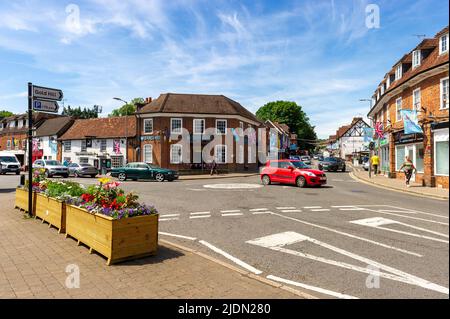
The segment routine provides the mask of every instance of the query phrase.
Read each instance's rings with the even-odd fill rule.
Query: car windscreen
[[[329,158],[325,158],[324,161],[329,162],[335,162],[338,160],[336,158],[328,157]]]
[[[60,165],[62,164],[58,161],[54,160],[50,160],[45,162],[47,166],[48,165],[55,166]]]
[[[308,166],[302,162],[298,161],[292,161],[294,162],[290,162],[290,166],[291,165],[297,168],[301,169],[308,168]]]
[[[0,156],[0,162],[13,163],[17,163],[17,161],[15,157],[11,156]]]

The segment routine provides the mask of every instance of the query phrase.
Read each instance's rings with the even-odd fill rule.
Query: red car
[[[325,185],[327,181],[326,175],[323,171],[312,169],[301,161],[297,160],[271,160],[266,163],[266,166],[262,168],[260,176],[261,180],[264,185],[269,185],[274,182],[286,184],[294,184],[299,187],[312,186],[318,186]]]

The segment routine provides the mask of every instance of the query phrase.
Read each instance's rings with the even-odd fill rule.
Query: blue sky
[[[418,0],[377,1],[349,0],[268,1],[159,0],[25,1],[0,0],[0,108],[18,113],[26,110],[26,84],[30,81],[36,84],[59,88],[65,92],[65,105],[82,106],[103,105],[103,116],[121,104],[111,98],[117,96],[127,100],[137,97],[155,97],[164,92],[223,94],[238,101],[253,112],[266,103],[275,100],[293,100],[304,108],[321,138],[334,133],[338,126],[350,122],[353,116],[366,114],[369,107],[367,102],[359,102],[359,98],[369,98],[386,71],[405,53],[412,49],[420,40],[414,34],[425,34],[430,38],[448,24],[448,0]],[[380,28],[366,28],[366,5],[376,3],[380,9]],[[79,8],[79,19],[74,19]]]

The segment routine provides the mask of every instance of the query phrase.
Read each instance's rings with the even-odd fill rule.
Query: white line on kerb
[[[256,208],[254,209],[249,209],[250,212],[265,211],[269,210],[266,208]]]
[[[214,246],[211,244],[203,240],[200,240],[199,243],[200,243],[214,251],[244,268],[257,275],[262,273],[263,272],[259,270],[239,259]]]
[[[272,280],[284,283],[303,288],[309,290],[318,292],[324,294],[343,299],[359,299],[359,298],[349,295],[336,292],[318,287],[313,286],[293,281],[271,275],[269,275],[265,278]]]
[[[186,239],[194,241],[198,238],[186,236],[163,232],[158,232],[159,234],[169,236],[180,238]]]
[[[296,207],[276,207],[276,209],[281,210],[292,209],[296,209]]]
[[[196,216],[191,216],[188,218],[193,219],[204,218],[208,218],[212,216],[210,215],[200,215]]]
[[[281,212],[286,213],[293,213],[302,212],[302,210],[295,209],[292,209],[288,210],[281,210]]]
[[[175,218],[160,218],[159,221],[168,221],[175,220],[179,220],[179,218],[177,217]]]
[[[241,216],[244,214],[242,213],[226,213],[224,214],[221,215],[225,217],[228,216]]]
[[[192,212],[191,215],[200,215],[209,214],[212,212],[208,211],[203,211],[205,212]]]
[[[175,217],[181,215],[179,214],[166,214],[165,215],[161,215],[159,216],[164,218],[165,217]]]
[[[240,210],[222,210],[219,212],[224,213],[231,213],[240,212]]]

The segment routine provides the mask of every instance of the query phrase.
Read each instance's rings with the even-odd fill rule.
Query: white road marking
[[[236,183],[229,183],[227,184],[211,184],[203,185],[204,188],[217,189],[232,189],[230,190],[238,189],[242,190],[243,189],[252,189],[264,187],[263,185],[259,184]]]
[[[163,232],[158,232],[159,234],[169,236],[185,239],[191,240],[194,241],[198,238],[186,236]]]
[[[411,216],[407,216],[399,214],[393,213],[381,212],[377,210],[366,208],[367,211],[369,211],[387,215],[396,216],[404,218],[412,219],[417,220],[423,221],[431,223],[439,224],[447,226],[449,226],[449,224],[447,223],[436,221],[433,220],[416,217]]]
[[[345,180],[341,179],[332,179],[332,181],[344,182],[343,181]]]
[[[337,247],[301,234],[293,232],[286,232],[251,240],[246,242],[257,245],[262,242],[266,246],[262,246],[273,250],[278,251],[328,264],[334,265],[339,267],[370,274],[397,281],[413,285],[445,294],[449,295],[449,289],[443,286],[436,284],[394,268],[380,263],[365,257],[358,255]],[[312,243],[333,251],[339,254],[352,258],[368,265],[371,265],[379,269],[382,269],[390,273],[376,271],[366,267],[362,267],[350,264],[308,254],[284,248],[282,246],[304,240],[308,241]],[[274,246],[269,246],[270,242],[274,242]]]
[[[280,210],[295,209],[297,208],[295,207],[276,207],[276,209]]]
[[[179,214],[166,214],[165,215],[161,215],[159,216],[164,218],[165,217],[175,217],[181,215]]]
[[[450,219],[448,218],[450,217],[437,214],[435,214],[424,212],[412,209],[403,208],[395,206],[389,205],[358,205],[356,206],[367,207],[388,207],[403,210],[403,212],[408,213],[412,213],[412,212],[420,214],[430,215],[431,216],[438,217],[446,219]]]
[[[327,295],[342,299],[359,299],[359,298],[349,295],[336,292],[322,288],[309,285],[289,280],[279,277],[271,275],[269,275],[265,278],[272,280],[288,284],[306,289]]]
[[[205,212],[192,212],[191,215],[200,215],[209,214],[212,212],[208,211],[203,211]]]
[[[254,208],[256,209],[251,209],[248,211],[253,212],[262,211],[266,211],[269,209],[265,208]]]
[[[306,209],[318,209],[323,207],[320,206],[306,206],[302,208]]]
[[[252,213],[253,215],[266,214],[271,214],[274,212],[270,211],[257,211]]]
[[[191,216],[188,218],[193,219],[204,218],[208,218],[212,216],[210,215],[199,215],[195,216]]]
[[[196,191],[206,191],[206,189],[199,189],[187,188],[187,190]]]
[[[221,255],[237,264],[253,273],[258,275],[262,273],[263,272],[259,270],[239,259],[214,246],[211,244],[203,240],[201,240],[198,242],[209,248],[215,252]]]
[[[375,245],[394,250],[411,255],[418,257],[423,257],[422,255],[417,253],[385,244],[378,242],[362,237],[343,232],[324,226],[304,221],[299,219],[276,213],[271,213],[274,215],[283,218],[295,221],[310,226],[316,227],[320,229],[322,229],[335,233],[351,238],[356,239],[370,243]]]
[[[354,207],[356,208],[339,208],[340,211],[357,211],[368,210],[365,208],[360,208]]]
[[[311,209],[312,212],[319,212],[326,211],[330,211],[330,209]]]
[[[244,214],[242,213],[226,213],[224,214],[221,215],[225,217],[230,216],[241,216]]]
[[[281,212],[286,213],[295,213],[302,212],[302,210],[295,209],[292,209],[288,210],[281,210]]]
[[[449,241],[441,239],[428,236],[420,235],[404,231],[397,230],[383,227],[377,227],[375,228],[393,232],[394,232],[415,237],[432,240],[432,241],[436,241],[445,243],[449,244]]]
[[[224,213],[229,213],[240,212],[240,210],[222,210],[219,212]]]
[[[342,206],[330,206],[333,208],[355,208],[357,207],[353,205],[349,205],[345,206],[346,205]]]
[[[160,218],[159,221],[166,221],[179,220],[179,218],[177,217],[175,218]]]

